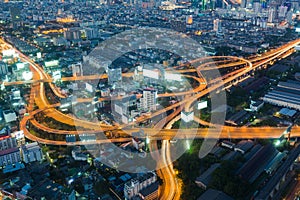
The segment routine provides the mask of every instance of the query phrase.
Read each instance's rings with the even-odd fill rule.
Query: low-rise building
[[[221,191],[212,189],[209,189],[203,193],[197,200],[233,200],[233,198]]]
[[[243,154],[244,154],[253,147],[254,143],[253,145],[253,141],[249,140],[244,140],[240,141],[234,148],[234,151],[237,151],[242,153]]]
[[[204,189],[207,189],[207,187],[209,184],[212,178],[212,175],[215,170],[221,166],[219,165],[221,164],[217,163],[215,164],[214,164],[202,174],[198,177],[196,179],[195,183],[200,187]]]
[[[263,101],[251,101],[250,108],[252,112],[257,112],[258,111],[263,107],[264,103]]]
[[[274,105],[284,107],[300,110],[300,103],[299,101],[300,97],[299,93],[300,87],[300,82],[294,81],[288,81],[286,82],[279,82],[279,83],[276,88],[269,92],[263,97],[263,101]]]
[[[233,149],[235,145],[235,144],[229,141],[225,140],[221,142],[221,146],[226,147],[230,149]]]

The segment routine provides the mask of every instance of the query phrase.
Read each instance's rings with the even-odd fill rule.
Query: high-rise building
[[[157,91],[155,89],[151,88],[147,88],[143,90],[143,96],[141,100],[141,109],[148,111],[152,111],[156,110],[157,95]]]
[[[210,9],[215,10],[216,8],[216,0],[211,0],[210,3]]]
[[[253,5],[253,9],[254,13],[258,14],[259,12],[260,14],[261,10],[262,7],[260,2],[254,2]]]
[[[1,61],[0,62],[0,76],[2,76],[7,75],[8,71],[8,67],[7,67],[6,63],[5,63]]]
[[[81,32],[79,28],[69,28],[65,30],[64,34],[64,38],[68,40],[80,40],[81,38]]]
[[[13,23],[20,22],[22,21],[21,16],[21,10],[17,7],[10,7],[9,10],[10,12],[11,20]]]
[[[201,8],[202,10],[206,10],[206,5],[207,7],[206,3],[207,5],[207,0],[201,0]]]
[[[291,3],[291,9],[295,12],[299,11],[299,7],[300,3],[299,5],[299,0],[292,0]]]
[[[241,6],[242,8],[246,8],[247,4],[247,0],[241,0]]]
[[[12,165],[16,163],[21,162],[21,158],[19,148],[17,147],[17,143],[16,138],[14,138],[10,136],[4,136],[0,138],[0,167],[3,167],[7,165]]]
[[[158,187],[157,176],[153,171],[149,173],[137,176],[136,178],[132,179],[124,185],[124,196],[126,200],[137,199],[157,199],[158,197]]]
[[[43,155],[40,147],[37,142],[35,142],[33,143],[27,144],[22,146],[21,149],[23,161],[26,163],[28,163],[36,161],[41,161],[43,159]]]
[[[260,0],[261,5],[263,9],[266,9],[267,7],[267,0]]]
[[[10,7],[10,11],[11,19],[13,27],[15,27],[20,26],[22,20],[21,17],[21,12],[19,8],[17,7]]]
[[[15,147],[13,148],[12,148],[2,151],[0,151],[0,167],[2,167],[8,165],[12,165],[16,163],[21,162],[21,158],[19,148]]]
[[[291,24],[293,21],[293,10],[291,10],[287,12],[286,19],[289,24]]]
[[[84,36],[88,39],[94,39],[98,37],[98,32],[96,28],[85,28],[83,31]]]
[[[275,18],[275,9],[273,8],[269,8],[268,13],[268,21],[267,19],[268,23],[273,23]]]
[[[284,18],[286,15],[288,8],[289,7],[285,6],[281,5],[279,8],[278,13],[278,17]]]
[[[17,143],[16,138],[8,136],[2,136],[4,137],[0,137],[0,151],[5,150],[12,148],[17,147]]]
[[[221,21],[222,20],[216,19],[213,21],[213,30],[218,33],[222,32]]]

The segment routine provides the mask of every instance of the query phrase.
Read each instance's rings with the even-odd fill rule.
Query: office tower
[[[157,91],[155,89],[151,88],[147,88],[143,90],[143,96],[141,100],[141,108],[146,111],[152,111],[156,110],[157,93]]]
[[[267,7],[267,0],[260,0],[261,5],[263,9],[266,9]]]
[[[12,24],[13,27],[16,28],[21,25],[22,20],[21,17],[21,12],[19,8],[17,7],[10,7],[10,12]]]
[[[213,22],[213,30],[218,33],[222,32],[221,21],[219,19],[215,19]]]
[[[285,17],[288,9],[288,7],[286,6],[281,5],[279,8],[278,13],[278,17],[282,17],[281,18]]]
[[[256,2],[253,3],[253,7],[254,13],[258,14],[259,13],[261,12],[261,3],[256,1]]]
[[[293,21],[293,10],[291,10],[287,12],[286,19],[289,24],[291,24]]]
[[[11,7],[10,10],[11,19],[13,22],[17,22],[21,21],[21,12],[19,8],[17,7]]]
[[[206,10],[206,8],[207,0],[201,0],[201,8],[202,10]]]
[[[269,8],[268,13],[268,23],[273,23],[273,22],[275,18],[275,9],[273,8]]]
[[[291,3],[291,10],[292,8],[294,13],[295,12],[299,11],[299,0],[292,0]]]
[[[215,10],[216,6],[216,0],[211,0],[210,3],[210,9]]]
[[[26,163],[28,163],[36,161],[41,161],[43,158],[42,150],[41,149],[37,142],[35,142],[33,143],[27,144],[22,146],[21,149],[23,161]]]
[[[65,30],[64,34],[64,38],[68,40],[80,40],[81,38],[81,34],[80,29],[76,28],[67,28],[69,29]]]
[[[247,0],[241,0],[241,6],[242,8],[246,8],[247,4]]]
[[[7,67],[6,63],[5,63],[1,61],[0,62],[0,76],[2,76],[7,75],[8,71],[8,67]]]
[[[21,162],[21,158],[19,149],[17,146],[16,138],[13,138],[9,136],[4,136],[0,138],[0,167],[3,167],[7,165],[12,165],[16,163]]]
[[[0,151],[5,150],[12,148],[17,147],[17,143],[16,138],[8,136],[3,136],[5,137],[0,137]]]

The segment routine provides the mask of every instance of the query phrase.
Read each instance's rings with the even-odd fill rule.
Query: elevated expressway
[[[163,140],[160,154],[153,155],[159,165],[167,167],[159,167],[158,175],[163,178],[164,182],[163,187],[160,191],[160,195],[161,199],[180,199],[180,190],[175,177],[175,173],[171,164],[170,148],[167,140],[173,139],[202,138],[235,138],[239,139],[244,138],[277,138],[281,136],[284,131],[286,131],[286,127],[257,127],[253,128],[243,127],[232,127],[226,126],[222,127],[222,131],[205,128],[200,128],[193,130],[178,130],[170,129],[173,123],[180,119],[180,113],[182,109],[189,111],[192,109],[194,103],[200,98],[221,87],[225,84],[230,84],[235,80],[260,67],[266,65],[274,60],[286,57],[292,53],[291,49],[296,45],[300,43],[299,39],[281,47],[262,56],[247,60],[242,58],[230,57],[219,57],[203,58],[190,62],[194,65],[202,61],[209,61],[209,59],[222,59],[217,61],[201,63],[194,69],[177,70],[178,73],[188,73],[197,72],[199,77],[184,75],[188,78],[192,78],[198,82],[198,87],[192,90],[175,94],[177,96],[186,96],[183,100],[162,110],[156,111],[149,117],[138,118],[135,123],[144,121],[145,119],[149,119],[164,113],[168,110],[174,110],[174,112],[167,116],[156,124],[154,128],[147,128],[143,129],[147,136],[151,139],[154,150],[158,150],[155,140]],[[30,115],[24,117],[20,123],[20,126],[28,139],[45,144],[56,145],[77,145],[100,144],[110,142],[126,142],[131,140],[130,136],[134,132],[138,132],[140,128],[132,128],[134,123],[128,125],[116,126],[110,126],[88,122],[65,115],[55,109],[59,104],[50,105],[45,96],[44,82],[48,82],[55,95],[64,98],[52,84],[52,80],[49,76],[42,73],[40,68],[31,63],[35,75],[35,79],[31,83],[36,84],[31,90],[30,100],[28,110]],[[106,131],[112,131],[117,134],[120,138],[109,139],[105,138],[94,141],[78,141],[71,143],[64,141],[44,139],[30,133],[27,128],[29,120],[31,125],[39,129],[54,135],[76,134],[102,133]],[[86,131],[72,131],[52,129],[41,124],[33,117],[40,112],[42,112],[60,122],[71,124],[79,124],[83,127],[93,129]],[[237,67],[237,69],[217,79],[209,81],[210,86],[207,88],[207,82],[202,76],[203,69],[210,70],[215,68],[214,64],[218,64],[218,68],[230,68]],[[90,80],[95,79],[107,78],[107,75],[97,76],[63,78],[62,81]],[[221,126],[206,122],[196,117],[193,119],[200,124],[208,126]],[[291,137],[300,136],[300,127],[294,127]],[[174,96],[173,94],[159,94],[159,98]],[[80,99],[79,102],[90,102],[92,99]],[[33,103],[35,102],[39,109],[33,111]],[[122,74],[129,77],[133,74]],[[99,99],[100,102],[108,99]],[[154,154],[158,151],[150,151]],[[17,84],[24,84],[24,82],[16,83]],[[40,77],[36,77],[38,73]],[[13,83],[5,83],[8,85]]]
[[[36,127],[53,134],[73,134],[73,132],[61,130],[53,130],[42,125],[33,120],[36,113],[43,111],[44,114],[48,115],[58,121],[69,124],[78,124],[85,128],[91,129],[90,133],[95,133],[108,131],[112,131],[121,136],[127,136],[124,138],[112,139],[112,141],[127,141],[132,132],[138,131],[138,128],[130,128],[135,124],[123,125],[119,127],[84,121],[64,114],[58,111],[48,103],[45,95],[44,82],[49,82],[51,88],[58,97],[64,98],[51,82],[54,81],[43,70],[32,61],[20,52],[19,53],[21,58],[30,63],[34,73],[40,76],[31,82],[39,84],[32,89],[34,100],[39,109],[31,112],[23,118],[20,124],[27,138],[41,143],[55,145],[84,145],[88,143],[81,141],[69,144],[64,141],[54,141],[37,137],[33,135],[28,131],[26,126],[29,119]],[[214,82],[210,87],[206,88],[206,80],[201,76],[201,72],[206,66],[211,67],[211,62],[198,65],[196,69],[178,70],[180,73],[197,72],[200,77],[190,77],[200,82],[199,87],[191,91],[188,91],[181,94],[161,94],[161,97],[190,94],[190,96],[177,103],[166,108],[155,112],[150,116],[137,119],[137,123],[164,113],[168,110],[174,109],[184,105],[185,109],[190,110],[195,102],[200,98],[221,87],[225,84],[229,84],[233,81],[256,69],[285,56],[297,45],[300,43],[300,40],[295,40],[272,51],[266,53],[259,57],[248,60],[241,58],[220,56],[197,59],[191,62],[192,65],[210,59],[219,59],[218,64],[218,68],[245,66],[236,73],[222,80]],[[277,138],[285,131],[286,127],[260,127],[256,128],[230,127],[224,126],[220,135],[216,131],[215,135],[210,133],[208,137],[214,138]],[[197,135],[190,135],[188,130],[173,130],[163,129],[159,131],[149,128],[145,128],[144,131],[151,139],[156,140],[178,138],[188,138],[192,137],[199,138],[203,138],[207,137],[208,129],[202,128],[197,129]],[[298,127],[294,127],[291,137],[300,135]],[[98,78],[100,76],[91,76],[89,77],[79,77],[83,80]],[[90,141],[90,143],[103,143],[103,140]],[[80,131],[74,131],[74,134],[80,134]],[[228,62],[226,59],[234,60],[234,62]],[[99,78],[106,78],[104,75]],[[9,83],[4,83],[8,85]]]

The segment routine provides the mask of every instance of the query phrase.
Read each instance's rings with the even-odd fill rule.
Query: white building
[[[269,8],[268,13],[268,21],[267,19],[268,23],[273,23],[273,22],[275,18],[275,9],[273,8]]]
[[[4,118],[6,123],[7,123],[11,122],[16,121],[17,117],[15,112],[10,110],[7,110],[3,111]]]
[[[143,97],[141,99],[141,109],[149,111],[153,111],[156,110],[157,93],[156,89],[148,88],[143,90]]]
[[[27,163],[28,163],[36,161],[41,161],[43,159],[43,155],[40,147],[37,142],[32,143],[28,144],[22,146],[21,149],[22,157],[24,162]]]
[[[157,176],[154,172],[150,172],[141,176],[139,176],[131,180],[124,185],[124,195],[126,200],[130,200],[134,198],[135,197],[139,196],[139,192],[144,189],[155,183],[157,180]]]
[[[186,112],[182,111],[181,114],[181,118],[184,122],[188,123],[186,122],[190,122],[193,121],[194,117],[194,112]]]
[[[218,33],[222,32],[221,21],[219,19],[215,19],[213,22],[213,31],[217,32]]]

